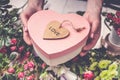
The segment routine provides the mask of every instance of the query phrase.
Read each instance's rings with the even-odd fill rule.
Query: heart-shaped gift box
[[[39,11],[32,15],[28,21],[28,29],[33,45],[34,48],[37,54],[42,60],[48,64],[48,65],[53,66],[64,63],[68,61],[76,56],[80,53],[82,48],[86,43],[90,29],[90,28],[89,24],[86,19],[79,15],[73,13],[67,14],[60,14],[50,10],[41,10],[43,11]]]

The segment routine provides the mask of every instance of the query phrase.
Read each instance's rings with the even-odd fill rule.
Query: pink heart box
[[[82,48],[86,43],[90,29],[89,23],[88,23],[86,19],[79,15],[71,13],[69,14],[59,14],[53,11],[49,10],[42,10],[37,12],[31,16],[28,22],[28,29],[30,36],[32,40],[33,46],[37,54],[42,60],[48,64],[48,65],[53,66],[64,63],[68,61],[76,56],[80,53]],[[65,20],[70,20],[68,21],[72,22],[73,26],[76,26],[76,28],[85,27],[85,29],[81,31],[78,32],[69,25],[65,25],[64,27],[69,30],[70,34],[67,38],[55,40],[44,40],[43,38],[43,34],[46,28],[48,23],[55,20],[56,20],[62,23]]]

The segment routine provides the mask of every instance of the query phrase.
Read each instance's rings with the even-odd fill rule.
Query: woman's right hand
[[[28,2],[28,6],[21,12],[20,17],[23,24],[23,38],[25,42],[29,45],[32,45],[31,41],[28,30],[27,22],[30,17],[36,12],[40,10],[42,10],[41,6],[43,2],[42,1],[44,0],[29,0]],[[33,3],[33,1],[34,1],[34,2]]]

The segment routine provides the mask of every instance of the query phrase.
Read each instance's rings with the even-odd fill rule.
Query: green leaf
[[[80,73],[81,74],[83,74],[84,71],[82,67],[80,66],[79,65]]]
[[[0,59],[2,59],[3,58],[3,54],[1,52],[0,54]]]
[[[11,1],[9,0],[0,0],[0,5],[5,5],[9,3]]]
[[[117,76],[119,80],[120,78],[120,63],[117,70],[118,72],[118,76]]]
[[[1,70],[3,66],[0,62],[0,70]]]
[[[12,74],[5,74],[5,76],[1,79],[4,80],[17,80],[16,76],[15,76]]]

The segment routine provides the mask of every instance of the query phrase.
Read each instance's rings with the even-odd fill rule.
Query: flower
[[[110,60],[102,60],[98,63],[98,67],[101,69],[106,69],[109,65],[111,62]]]
[[[25,57],[29,57],[31,53],[29,52],[31,51],[28,51],[25,53]]]
[[[35,66],[33,61],[31,61],[27,63],[29,68],[34,68]]]
[[[2,46],[2,48],[0,48],[0,53],[6,53],[7,51],[7,47],[6,46]]]
[[[27,80],[34,80],[34,75],[29,75],[31,76],[26,77]]]
[[[11,45],[10,50],[13,51],[17,50],[17,47],[16,46],[12,46]]]
[[[12,45],[16,45],[17,43],[17,39],[16,38],[12,38],[10,42]]]
[[[18,52],[22,52],[24,50],[24,46],[21,46],[18,48]]]
[[[107,13],[105,20],[106,21],[110,24],[108,25],[105,23],[109,29],[109,25],[110,26],[114,27],[112,28],[115,29],[116,33],[120,36],[120,11],[116,11],[116,13]]]
[[[12,67],[8,68],[8,70],[9,73],[14,73],[15,71],[16,70]]]
[[[120,11],[117,11],[116,14],[116,16],[120,17]]]
[[[111,65],[109,65],[108,69],[111,71],[116,71],[118,67],[117,63],[116,62],[112,63]]]
[[[85,80],[93,80],[94,76],[94,73],[92,71],[88,71],[84,73],[83,76]]]
[[[96,70],[98,63],[99,62],[94,62],[90,65],[89,69],[92,70]]]
[[[18,74],[18,78],[24,78],[24,72],[19,72]]]

